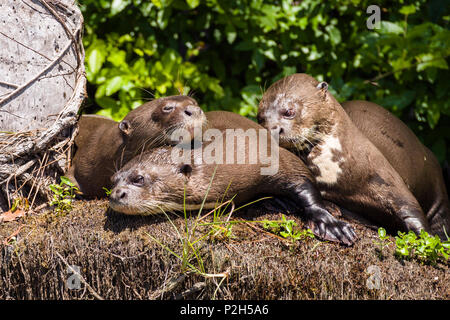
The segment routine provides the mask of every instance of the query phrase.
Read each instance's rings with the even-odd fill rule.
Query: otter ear
[[[128,135],[132,130],[130,122],[127,120],[123,120],[118,124],[119,128],[124,134]]]
[[[318,89],[322,89],[326,91],[328,90],[328,83],[326,82],[320,82],[317,86],[316,88]]]
[[[192,166],[188,164],[185,164],[181,165],[179,170],[180,172],[181,173],[188,177],[189,177],[192,171]]]

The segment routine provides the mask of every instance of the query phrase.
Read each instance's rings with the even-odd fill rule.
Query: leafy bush
[[[424,262],[430,262],[433,264],[440,260],[444,262],[448,260],[450,255],[450,238],[446,241],[441,242],[438,236],[431,236],[426,232],[422,230],[418,237],[413,231],[406,233],[398,232],[398,236],[395,237],[396,245],[396,255],[401,258],[409,258],[414,257]]]
[[[72,209],[72,202],[75,198],[76,194],[79,190],[67,177],[61,175],[60,180],[61,180],[60,184],[51,184],[49,187],[53,194],[53,198],[51,202],[50,201],[50,206],[54,206],[54,211],[60,214],[66,213]]]
[[[278,234],[284,238],[289,239],[294,243],[295,241],[304,240],[308,238],[316,238],[310,229],[296,230],[297,225],[294,220],[287,220],[285,216],[286,215],[282,215],[282,221],[272,221],[266,220],[263,225],[264,229],[268,230],[273,233]]]
[[[401,232],[399,231],[397,236],[395,236],[395,255],[400,259],[411,259],[413,258],[425,263],[435,264],[438,262],[446,263],[449,259],[450,255],[450,239],[447,235],[447,240],[442,241],[438,236],[431,236],[426,231],[422,230],[418,236],[413,231],[405,232]],[[379,240],[373,242],[379,247],[378,250],[381,258],[383,258],[383,249],[392,243],[384,228],[380,227],[378,230],[378,236]]]
[[[85,44],[89,95],[91,99],[90,111],[121,119],[129,110],[138,106],[150,98],[179,93],[193,92],[204,110],[223,109],[234,111],[246,116],[254,117],[261,94],[271,83],[284,76],[297,72],[305,72],[330,83],[333,92],[339,101],[363,99],[379,103],[401,117],[437,155],[441,162],[445,159],[450,137],[450,89],[448,59],[450,53],[449,6],[440,0],[390,1],[379,1],[382,22],[379,29],[369,30],[365,24],[369,16],[365,11],[372,1],[346,0],[333,2],[316,0],[291,1],[285,0],[151,0],[80,0],[86,23]]]

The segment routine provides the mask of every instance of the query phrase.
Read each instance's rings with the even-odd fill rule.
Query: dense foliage
[[[367,7],[376,1],[349,0],[335,1],[305,0],[301,1],[269,0],[79,0],[84,15],[86,27],[84,39],[89,93],[91,100],[89,110],[120,120],[130,109],[138,106],[150,98],[180,93],[192,93],[205,110],[226,109],[254,118],[261,92],[277,79],[296,72],[305,72],[330,83],[333,92],[339,101],[362,99],[379,103],[401,117],[435,153],[442,162],[450,153],[450,75],[448,63],[450,53],[449,0],[380,1],[376,3],[381,9],[381,22],[378,29],[369,30],[366,23],[371,14],[366,12]]]

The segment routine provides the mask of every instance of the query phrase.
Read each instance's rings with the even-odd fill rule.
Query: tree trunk
[[[82,44],[83,17],[74,0],[2,0],[0,4],[0,209],[7,210],[15,198],[26,198],[31,206],[49,200],[48,185],[56,182],[57,177],[65,172],[70,161],[71,146],[76,133],[77,113],[84,100],[86,81],[84,66],[84,50]]]

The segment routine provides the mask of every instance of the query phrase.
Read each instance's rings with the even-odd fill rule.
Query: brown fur
[[[73,159],[72,166],[69,170],[68,175],[77,185],[84,196],[89,197],[106,197],[104,188],[111,188],[110,177],[124,164],[138,153],[150,148],[172,143],[170,136],[175,129],[184,128],[193,133],[194,127],[203,126],[206,122],[205,116],[195,100],[187,96],[173,96],[153,100],[133,110],[119,123],[104,117],[93,115],[82,115],[79,122],[79,133],[75,140],[76,151]],[[164,108],[174,106],[172,111],[164,111]]]
[[[217,164],[195,163],[194,159],[191,164],[177,163],[172,159],[171,154],[174,150],[180,150],[178,145],[174,147],[168,146],[155,149],[136,157],[128,163],[117,173],[113,177],[114,186],[110,198],[110,205],[114,210],[129,214],[152,214],[159,213],[162,209],[166,211],[177,211],[183,209],[184,194],[186,194],[185,205],[188,209],[198,209],[205,198],[205,208],[214,208],[221,199],[225,201],[232,199],[237,204],[244,203],[264,195],[270,195],[288,197],[294,201],[305,210],[305,216],[314,232],[319,236],[325,239],[349,244],[353,243],[356,236],[350,226],[334,218],[325,208],[320,195],[313,185],[313,177],[302,161],[293,154],[283,148],[279,148],[279,171],[273,175],[261,175],[260,169],[264,166],[260,161],[254,164],[247,162],[243,164],[225,164],[227,148],[223,147],[224,164]],[[216,111],[207,114],[209,128],[219,129],[222,133],[224,145],[226,141],[225,129],[238,128],[245,130],[249,128],[264,129],[259,125],[246,118],[233,113]],[[249,144],[246,143],[244,152],[248,160],[250,151]],[[206,141],[198,150],[202,151],[209,145]],[[207,191],[212,177],[214,178],[209,191]],[[272,136],[268,135],[269,141]]]
[[[304,158],[307,165],[315,175],[319,189],[325,199],[332,201],[381,225],[394,230],[430,231],[429,224],[417,200],[405,184],[402,178],[380,151],[374,145],[353,123],[342,107],[327,90],[318,88],[319,82],[306,74],[295,74],[278,81],[268,89],[259,105],[258,121],[266,127],[280,132],[280,143]]]
[[[411,130],[398,118],[382,107],[374,103],[366,101],[350,101],[342,103],[342,106],[353,122],[358,128],[380,151],[399,174],[418,201],[426,215],[432,232],[444,236],[442,227],[450,232],[450,209],[448,197],[440,165],[434,154],[426,147],[420,141]]]

